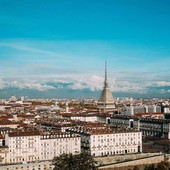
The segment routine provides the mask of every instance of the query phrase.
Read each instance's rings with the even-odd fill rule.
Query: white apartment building
[[[97,114],[88,115],[86,114],[73,114],[75,115],[71,115],[71,120],[76,120],[88,122],[95,122],[99,121],[98,118]]]
[[[144,105],[140,106],[132,106],[128,107],[130,106],[123,108],[125,109],[121,112],[126,114],[130,115],[128,114],[133,115],[134,115],[138,113],[152,113],[161,112],[161,107],[156,105]]]
[[[81,141],[80,136],[73,134],[59,134],[57,135],[48,135],[42,136],[40,142],[41,140],[41,147],[40,156],[40,160],[51,160],[55,157],[53,156],[58,156],[65,153],[68,154],[70,153],[75,154],[79,154],[81,151]]]
[[[120,154],[133,153],[137,153],[142,151],[142,133],[140,132],[129,132],[111,133],[104,133],[92,132],[89,137],[90,137],[90,149],[91,155],[97,156],[110,155]]]
[[[7,148],[5,148],[5,151],[1,152],[0,153],[1,160],[1,164],[10,164],[27,162],[42,161],[51,160],[56,156],[58,156],[64,153],[68,153],[77,154],[81,152],[80,137],[79,135],[70,134],[62,133],[46,135],[41,134],[39,131],[35,131],[31,132],[11,132],[5,136],[5,140]]]
[[[3,164],[4,163],[14,163],[25,162],[29,162],[39,160],[39,153],[41,149],[41,140],[40,142],[41,135],[39,131],[36,131],[32,132],[12,132],[8,134],[6,134],[5,138],[6,146],[8,146],[9,150],[9,151],[4,158]]]
[[[76,129],[71,129],[72,132],[77,133],[81,135],[81,149],[89,152],[91,155],[96,156],[113,155],[117,154],[136,153],[142,152],[142,132],[136,130],[124,129],[114,130],[106,128],[104,129],[85,129],[87,128],[79,129],[81,128],[78,129],[74,128]]]
[[[87,122],[96,122],[107,123],[106,118],[107,120],[107,115],[99,113],[98,111],[97,113],[93,113],[83,114],[71,114],[70,117],[71,120],[77,120]]]

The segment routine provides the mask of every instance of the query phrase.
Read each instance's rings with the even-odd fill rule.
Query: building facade
[[[80,135],[81,135],[81,150],[84,151],[89,152],[91,155],[96,156],[102,156],[119,154],[136,153],[142,152],[142,134],[141,132],[137,130],[123,129],[122,128],[115,130],[116,129],[105,128],[101,129],[95,128],[94,129],[80,128],[75,127],[69,130],[71,131]]]
[[[129,128],[136,129],[140,130],[141,131],[143,136],[155,136],[161,138],[166,138],[170,139],[169,137],[170,131],[170,120],[161,119],[147,118],[131,116],[123,115],[113,115],[110,119],[111,125],[114,126],[125,126]]]
[[[45,135],[41,134],[38,130],[33,132],[12,132],[8,134],[6,134],[5,138],[6,146],[3,152],[0,152],[1,162],[1,164],[11,164],[27,162],[42,161],[51,160],[56,156],[58,156],[64,153],[80,154],[81,150],[81,142],[80,137],[79,135],[62,133],[53,134]]]

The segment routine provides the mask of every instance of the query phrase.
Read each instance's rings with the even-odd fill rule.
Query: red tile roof
[[[38,136],[42,135],[42,132],[38,131],[27,131],[21,132],[23,131],[19,131],[15,132],[11,132],[8,134],[10,138],[11,137],[19,137],[22,136],[20,137],[25,136]]]

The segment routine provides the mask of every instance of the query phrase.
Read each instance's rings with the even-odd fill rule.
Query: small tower
[[[114,99],[111,91],[109,88],[107,77],[107,64],[105,60],[105,73],[104,86],[100,97],[98,101],[98,106],[99,110],[105,112],[107,111],[111,111],[115,109]]]
[[[65,112],[68,113],[69,111],[68,100],[65,104]]]

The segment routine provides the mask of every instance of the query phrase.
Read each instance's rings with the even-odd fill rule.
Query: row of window
[[[127,137],[134,136],[132,137],[137,136],[141,136],[141,133],[127,133],[123,134],[119,133],[121,134],[117,134],[113,136],[113,134],[109,135],[103,135],[105,136],[101,135],[102,136],[98,135],[94,135],[91,137],[96,138],[104,138],[117,137],[122,137],[129,136]]]
[[[92,155],[94,156],[98,156],[101,155],[99,156],[110,155],[119,154],[132,153],[136,153],[137,151],[137,149],[128,149],[126,150],[122,150],[112,151],[108,152],[110,151],[106,152],[94,153],[92,151]]]
[[[109,142],[113,141],[114,142],[127,141],[131,141],[136,140],[134,141],[139,140],[141,139],[139,135],[138,139],[136,138],[131,138],[133,137],[129,138],[125,138],[113,139],[112,138],[110,139],[105,140],[107,139],[97,139],[99,140],[95,139],[97,140],[93,139],[93,142],[98,142],[96,141],[101,142],[107,142],[105,141]]]
[[[37,166],[39,167],[35,168],[35,166],[29,167],[30,166],[22,167],[24,166],[19,167],[15,167],[14,169],[14,167],[5,169],[8,170],[12,170],[16,169],[14,170],[22,169],[33,170],[37,169],[38,168],[38,170],[47,170],[47,166],[45,165],[39,165]],[[50,167],[49,165],[49,169],[52,169],[51,165]]]

